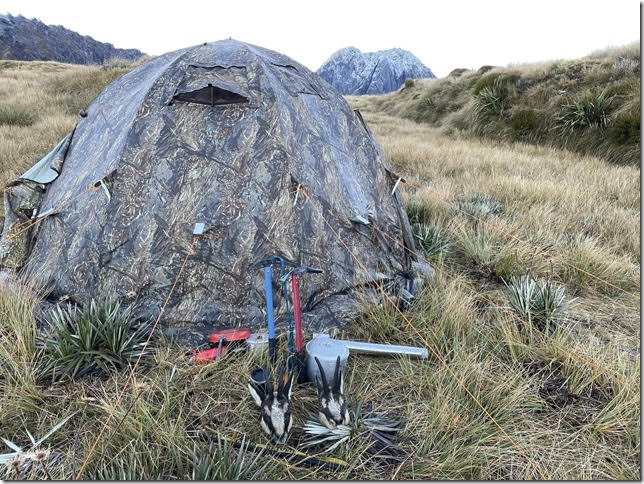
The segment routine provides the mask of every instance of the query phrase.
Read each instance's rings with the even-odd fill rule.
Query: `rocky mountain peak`
[[[394,48],[375,52],[363,53],[355,47],[345,47],[335,52],[317,71],[320,76],[345,95],[368,94],[380,94],[394,91],[401,87],[406,78],[435,78],[434,74],[415,55],[408,51],[400,48]]]

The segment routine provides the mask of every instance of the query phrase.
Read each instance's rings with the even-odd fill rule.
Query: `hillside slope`
[[[478,70],[456,69],[445,78],[430,80],[418,80],[389,95],[367,98],[370,109],[440,127],[447,133],[459,132],[505,141],[519,141],[553,146],[602,157],[609,161],[622,164],[640,164],[640,64],[639,43],[595,53],[581,59],[504,67],[483,66]]]
[[[136,49],[117,49],[112,44],[97,41],[89,36],[84,36],[58,25],[54,26],[47,25],[36,19],[28,19],[20,15],[16,16],[0,14],[0,59],[25,60],[31,61],[36,60],[54,61],[77,64],[101,64],[112,58],[119,58],[127,60],[135,60],[142,56],[142,52]]]
[[[407,78],[435,78],[434,74],[415,56],[411,52],[398,48],[368,53],[364,53],[354,47],[349,47],[338,50],[315,72],[344,95],[378,94],[389,93],[401,87]]]

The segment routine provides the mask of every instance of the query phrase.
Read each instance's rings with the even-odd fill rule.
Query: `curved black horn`
[[[339,355],[338,354],[336,361],[335,369],[334,374],[333,391],[336,395],[340,393],[340,362],[341,360]]]
[[[328,388],[328,384],[324,370],[318,358],[319,357],[315,357],[315,360],[319,369],[320,375],[322,381],[322,385],[325,392],[326,392]]]
[[[285,366],[285,370],[280,382],[281,389],[281,393],[285,396],[283,397],[288,397],[287,385],[290,377],[290,373],[288,367],[288,358],[287,360],[284,366]]]
[[[279,376],[277,383],[277,390],[278,394],[281,394],[283,390],[286,380],[288,379],[287,364],[285,364],[281,366]]]

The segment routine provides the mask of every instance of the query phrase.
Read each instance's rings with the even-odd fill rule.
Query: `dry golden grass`
[[[392,306],[366,307],[358,322],[343,333],[343,337],[383,342],[422,345],[409,322],[429,345],[431,358],[421,361],[351,355],[345,388],[352,409],[366,402],[407,420],[402,434],[407,458],[391,467],[376,463],[358,438],[331,454],[350,463],[345,470],[333,471],[278,457],[246,451],[243,469],[222,457],[238,451],[209,449],[207,439],[218,434],[234,439],[267,443],[245,384],[250,368],[267,361],[237,353],[217,364],[195,366],[188,364],[184,349],[160,340],[152,357],[143,362],[81,477],[105,479],[206,479],[214,476],[275,479],[640,479],[639,296],[639,169],[559,150],[518,143],[498,143],[457,135],[377,111],[382,98],[351,98],[350,102],[361,111],[397,171],[409,180],[404,192],[409,214],[418,213],[448,241],[430,261],[438,271],[403,318]],[[0,436],[28,447],[27,428],[37,439],[68,415],[74,417],[45,443],[60,457],[48,468],[54,478],[72,479],[80,469],[128,374],[123,370],[53,384],[42,374],[46,356],[37,348],[36,296],[28,281],[0,289]],[[37,115],[30,126],[0,125],[0,167],[4,182],[23,172],[72,128],[76,113],[119,71],[41,63],[8,63],[0,65],[0,108]],[[543,332],[508,309],[509,293],[502,281],[526,273],[564,285],[571,307],[552,332]],[[303,438],[302,424],[316,407],[313,387],[297,386],[293,397],[294,429],[288,445],[297,449]],[[466,202],[475,194],[487,195],[499,203],[499,214],[484,216]],[[0,469],[0,478],[17,477],[8,469]],[[37,467],[24,477],[45,477]]]

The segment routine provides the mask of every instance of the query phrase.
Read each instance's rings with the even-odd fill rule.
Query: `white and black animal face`
[[[289,375],[289,371],[282,368],[277,391],[273,391],[273,386],[272,382],[267,382],[265,388],[262,388],[251,381],[247,384],[252,397],[261,410],[260,423],[262,429],[278,443],[282,444],[286,443],[292,424],[291,412],[289,403],[292,391],[292,386],[293,374]]]
[[[340,371],[340,356],[337,357],[333,381],[329,385],[324,370],[318,358],[315,358],[320,374],[316,381],[319,405],[318,416],[321,423],[330,429],[334,429],[338,425],[349,425],[350,418],[343,389],[344,372]]]

